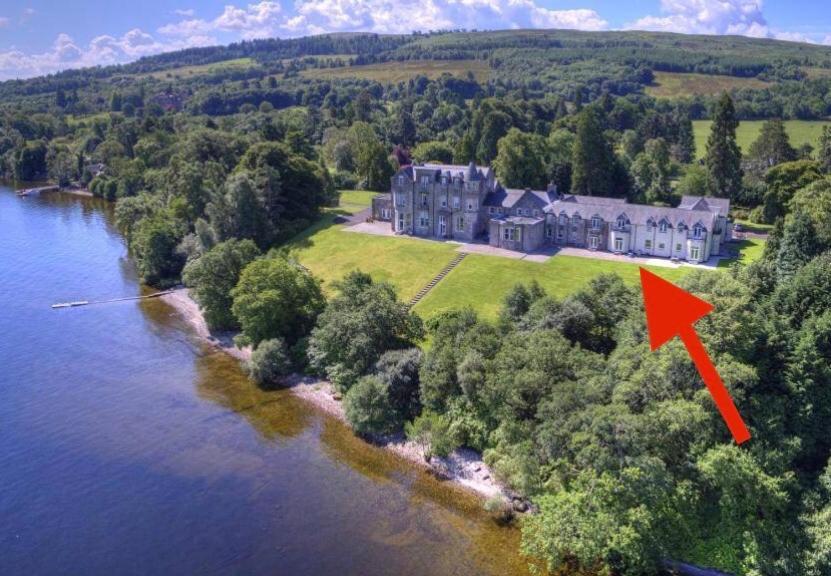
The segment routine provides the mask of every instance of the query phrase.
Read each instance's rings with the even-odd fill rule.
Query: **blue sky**
[[[303,0],[288,1],[262,0],[236,2],[232,0],[135,0],[131,2],[96,0],[51,1],[0,0],[0,79],[32,76],[72,67],[125,62],[147,55],[192,46],[217,44],[260,37],[289,37],[332,31],[366,31],[404,33],[417,29],[425,30],[461,27],[471,29],[520,28],[569,28],[589,30],[640,29],[712,34],[737,34],[831,44],[831,12],[822,0],[797,0],[764,3],[760,0]]]

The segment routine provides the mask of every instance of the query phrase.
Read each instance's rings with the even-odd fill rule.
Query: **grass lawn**
[[[136,74],[136,78],[142,78],[151,77],[159,80],[163,80],[169,78],[188,78],[212,73],[223,70],[230,69],[247,68],[256,64],[252,58],[245,57],[199,65],[186,66],[146,73]]]
[[[680,73],[655,71],[654,75],[655,79],[652,85],[645,88],[646,93],[657,98],[673,98],[696,95],[711,95],[739,88],[766,88],[770,83],[754,78],[746,78],[721,75],[710,75],[694,73]]]
[[[359,212],[371,206],[371,199],[378,194],[378,192],[357,190],[342,190],[340,193],[340,202],[337,210],[351,214]]]
[[[745,219],[735,218],[734,222],[741,225],[745,231],[764,234],[764,233],[768,233],[775,227],[771,224],[755,223]]]
[[[401,237],[389,237],[342,231],[344,225],[337,225],[332,222],[336,215],[330,214],[287,244],[289,252],[323,281],[324,291],[330,294],[332,290],[332,282],[343,278],[348,272],[357,269],[370,273],[374,279],[389,281],[397,288],[401,300],[409,300],[443,268],[454,256],[455,245]]]
[[[538,263],[493,256],[470,254],[413,309],[424,318],[428,318],[440,311],[470,305],[483,317],[492,319],[497,317],[504,296],[516,283],[528,283],[534,279],[552,296],[562,298],[574,292],[602,273],[614,272],[621,276],[627,283],[636,284],[639,280],[638,264],[568,256],[556,256],[544,263]],[[683,268],[647,267],[653,272],[671,281],[676,281],[693,269]]]
[[[737,257],[726,260],[721,260],[718,265],[719,268],[726,268],[736,262],[747,264],[759,259],[762,255],[765,247],[765,240],[757,239],[746,239],[739,242],[737,248]]]
[[[373,64],[332,68],[320,68],[301,71],[301,76],[309,78],[328,79],[356,78],[376,81],[382,83],[393,83],[404,82],[418,75],[423,75],[431,79],[435,79],[445,73],[457,76],[465,76],[468,71],[472,71],[478,83],[486,82],[489,77],[490,70],[487,62],[480,60],[413,60],[400,62],[395,61]]]
[[[787,120],[784,123],[792,145],[796,148],[807,142],[816,148],[823,125],[831,125],[831,122],[821,121]],[[752,143],[757,137],[764,121],[741,121],[737,130],[737,141],[744,154],[748,151]],[[696,148],[696,158],[702,158],[706,150],[706,143],[709,135],[711,120],[695,120],[693,124]]]

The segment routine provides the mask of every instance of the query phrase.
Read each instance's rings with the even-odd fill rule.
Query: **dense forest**
[[[116,201],[116,219],[144,282],[161,287],[183,282],[190,287],[212,329],[239,330],[238,343],[254,347],[250,375],[263,386],[273,386],[292,371],[327,377],[342,395],[347,417],[357,432],[371,437],[402,431],[437,456],[463,445],[479,450],[501,479],[534,502],[538,510],[521,520],[525,551],[556,569],[568,567],[609,574],[652,574],[671,558],[751,576],[831,573],[831,441],[826,424],[831,412],[831,130],[812,145],[792,146],[782,118],[825,118],[831,111],[831,77],[831,48],[734,37],[715,38],[651,33],[543,31],[456,32],[401,36],[352,34],[258,41],[164,54],[122,66],[68,71],[47,77],[0,83],[0,173],[16,181],[49,180]],[[356,269],[325,295],[320,282],[282,250],[285,241],[318,222],[343,189],[386,190],[397,166],[410,160],[492,164],[504,185],[541,188],[553,181],[559,189],[671,205],[683,194],[728,196],[737,216],[773,226],[763,257],[752,264],[687,276],[683,286],[713,303],[716,311],[697,326],[753,433],[753,442],[735,447],[680,342],[649,353],[640,294],[616,276],[604,275],[565,299],[554,299],[535,284],[515,286],[494,323],[464,308],[421,319],[399,300],[393,286]],[[658,71],[759,78],[767,87],[677,99],[655,99],[645,92]],[[420,62],[426,69],[404,81],[388,82],[363,76],[359,71],[388,62]],[[744,152],[736,143],[736,128],[746,118],[767,119],[756,141]],[[697,159],[692,120],[713,120],[702,160]],[[426,63],[476,63],[458,73],[431,73]]]

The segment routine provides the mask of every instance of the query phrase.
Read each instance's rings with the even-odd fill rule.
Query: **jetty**
[[[60,186],[56,185],[49,185],[45,186],[24,189],[17,191],[17,195],[20,197],[26,197],[31,195],[35,195],[39,194],[43,192],[52,192],[60,190]]]
[[[116,298],[103,300],[93,301],[81,300],[62,303],[58,303],[51,305],[51,309],[70,308],[91,305],[112,303],[126,301],[156,298],[164,295],[173,293],[175,290],[167,290],[145,295]]]

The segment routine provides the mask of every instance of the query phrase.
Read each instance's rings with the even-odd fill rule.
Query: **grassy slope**
[[[636,284],[639,279],[638,264],[567,256],[556,256],[544,263],[537,263],[500,257],[471,254],[424,298],[414,309],[423,317],[427,318],[444,309],[457,308],[470,305],[486,318],[496,318],[504,296],[516,283],[527,283],[535,279],[552,296],[562,298],[574,292],[602,273],[617,272],[627,283]],[[693,268],[679,268],[649,267],[650,270],[669,280],[676,281]]]
[[[466,76],[468,70],[472,72],[478,82],[487,82],[489,75],[489,70],[487,62],[479,60],[416,60],[414,61],[398,62],[394,61],[375,64],[334,68],[322,68],[305,70],[300,73],[303,77],[329,79],[356,78],[372,80],[384,83],[394,83],[406,81],[418,75],[423,75],[434,80],[445,73],[457,76]]]
[[[831,125],[831,122],[817,121],[788,120],[784,121],[792,146],[798,147],[805,143],[809,143],[816,148],[823,125]],[[737,141],[744,154],[748,151],[752,142],[756,139],[764,121],[741,121],[737,130]],[[709,120],[698,120],[693,122],[696,147],[696,155],[699,159],[704,156],[711,123]]]
[[[247,68],[257,64],[252,58],[236,58],[207,64],[186,66],[172,68],[155,72],[145,73],[134,75],[138,78],[151,77],[160,80],[175,78],[188,78],[212,73],[228,69]]]
[[[676,73],[656,71],[654,84],[645,88],[646,93],[657,98],[673,98],[696,95],[711,95],[734,89],[745,88],[765,88],[771,84],[754,78],[745,78],[720,75],[711,75],[692,73]]]

